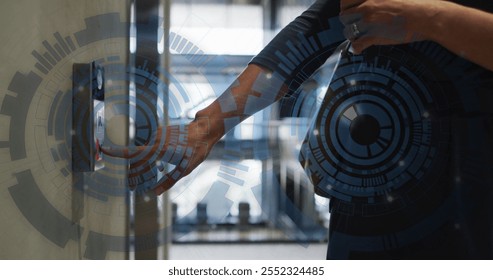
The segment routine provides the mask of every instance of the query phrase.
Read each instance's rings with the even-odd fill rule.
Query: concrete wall
[[[128,137],[127,113],[122,99],[117,97],[127,95],[127,79],[125,67],[128,57],[128,36],[129,0],[2,0],[0,6],[0,259],[127,259],[128,214],[125,163],[117,161],[107,162],[104,170],[76,177],[71,170],[71,72],[73,63],[97,60],[106,67],[107,106],[106,113],[108,143],[125,145]]]

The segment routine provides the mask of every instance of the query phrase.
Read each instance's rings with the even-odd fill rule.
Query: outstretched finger
[[[158,195],[168,190],[173,187],[175,183],[192,172],[206,157],[210,148],[207,143],[203,142],[196,142],[193,149],[188,149],[184,156],[174,169],[165,175],[158,183],[155,188],[155,193]]]

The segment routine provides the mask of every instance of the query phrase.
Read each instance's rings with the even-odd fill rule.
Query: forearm
[[[431,40],[436,42],[458,55],[463,57],[488,69],[493,71],[493,14],[492,14],[446,1],[441,1],[436,10],[436,16],[428,19],[429,23],[428,28],[425,27],[422,32]]]
[[[206,108],[198,112],[194,121],[203,126],[208,126],[210,136],[218,140],[227,132],[232,128],[250,116],[272,104],[286,94],[287,91],[280,77],[274,75],[268,70],[256,64],[250,64],[245,69],[236,79],[227,90]]]
[[[208,120],[211,135],[219,140],[225,133],[245,119],[275,102],[284,96],[297,90],[300,84],[323,63],[330,54],[330,47],[336,47],[339,41],[343,41],[342,26],[337,18],[339,11],[339,0],[317,0],[313,5],[277,34],[275,38],[259,53],[226,91],[216,100],[211,105],[197,113],[196,120]],[[299,58],[291,61],[293,67],[288,70],[282,67],[284,63],[283,56],[294,56]],[[305,45],[309,40],[311,52],[305,52]],[[323,40],[333,42],[333,46],[321,44]],[[331,34],[332,38],[325,38],[326,34]],[[329,19],[333,19],[330,26]],[[333,30],[334,32],[329,33],[328,30]]]

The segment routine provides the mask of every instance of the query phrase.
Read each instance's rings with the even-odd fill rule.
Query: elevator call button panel
[[[100,148],[104,141],[105,127],[104,122],[104,99],[105,95],[104,80],[104,68],[98,65],[94,61],[90,63],[77,63],[73,65],[72,127],[72,170],[75,172],[89,172],[97,170],[103,167],[102,155]]]

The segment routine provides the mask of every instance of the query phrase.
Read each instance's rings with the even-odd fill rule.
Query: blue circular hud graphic
[[[324,98],[312,129],[303,144],[300,156],[301,162],[315,186],[317,193],[334,198],[333,205],[340,206],[340,212],[351,216],[366,217],[390,215],[399,210],[423,207],[415,213],[426,212],[427,204],[432,203],[434,208],[442,203],[440,199],[423,203],[422,199],[444,187],[438,183],[450,167],[450,121],[459,108],[457,101],[459,96],[455,87],[451,84],[439,82],[447,79],[445,73],[426,56],[426,51],[420,52],[411,47],[376,47],[367,51],[364,55],[343,57]],[[439,47],[430,44],[429,50]]]
[[[154,115],[162,116],[169,112],[156,111],[152,103],[158,102],[167,103],[159,93],[163,85],[168,85],[170,115],[179,113],[182,105],[193,101],[190,95],[170,73],[156,66],[156,61],[144,61],[142,65],[129,66],[125,52],[128,36],[129,23],[121,21],[119,13],[109,13],[87,18],[83,29],[68,35],[55,32],[52,38],[47,38],[40,49],[31,51],[36,63],[29,73],[16,72],[7,89],[17,95],[5,95],[0,113],[10,119],[9,141],[1,142],[1,148],[8,148],[11,162],[31,158],[31,162],[38,162],[33,157],[40,160],[41,168],[27,166],[14,174],[17,183],[9,187],[9,192],[15,204],[32,226],[53,243],[62,248],[70,241],[86,236],[86,249],[82,251],[85,258],[95,259],[104,258],[108,251],[124,252],[128,250],[123,241],[126,236],[117,236],[82,228],[77,222],[78,209],[74,209],[74,188],[95,200],[93,211],[100,215],[110,215],[107,209],[124,209],[129,205],[113,205],[113,198],[125,198],[130,190],[121,186],[135,185],[128,181],[127,175],[143,175],[148,184],[139,193],[143,193],[151,188],[156,179],[155,162],[151,162],[144,172],[138,170],[126,171],[127,162],[116,158],[105,157],[105,167],[97,172],[76,176],[71,171],[72,133],[86,133],[87,127],[80,127],[73,131],[71,125],[72,89],[63,87],[68,81],[72,84],[72,77],[60,72],[67,62],[76,61],[87,62],[94,61],[105,69],[105,114],[109,120],[129,117],[128,104],[135,104],[137,117],[147,120],[146,124],[137,127],[135,133],[136,144],[153,143],[152,133],[158,126]],[[209,63],[227,66],[220,56],[207,58],[198,47],[178,34],[171,33],[169,45],[174,51],[185,56],[192,67],[200,70]],[[130,74],[134,75],[135,91],[139,96],[138,101],[122,93],[129,92]],[[164,234],[165,229],[145,237],[151,241],[149,246],[156,246],[156,236]],[[89,61],[82,61],[88,48],[95,48],[97,54],[91,55]],[[52,187],[58,195],[65,195],[61,199],[45,192]],[[122,143],[112,143],[111,138],[106,137],[104,145],[122,145]],[[75,115],[82,117],[88,114],[88,110],[80,110]],[[34,126],[29,119],[33,112],[36,116]],[[75,81],[81,85],[88,85],[89,81]],[[94,110],[104,109],[99,104]],[[33,129],[35,138],[30,136]]]
[[[401,62],[407,60],[419,64],[419,59],[411,54],[396,48],[377,54],[343,58],[322,104],[313,130],[303,153],[309,161],[309,170],[312,179],[320,189],[329,195],[345,201],[364,198],[370,203],[382,196],[392,200],[391,193],[410,182],[422,180],[425,175],[433,170],[431,167],[444,159],[444,145],[447,135],[440,131],[441,113],[436,109],[441,107],[440,98],[434,98],[437,92],[423,81],[415,70],[416,64],[411,67]],[[454,96],[454,92],[448,92],[449,96]]]
[[[478,198],[489,193],[484,189],[473,195],[467,185],[471,183],[471,169],[466,167],[471,157],[482,149],[488,150],[481,139],[487,139],[487,125],[480,118],[489,118],[490,110],[480,105],[485,84],[492,83],[488,73],[431,42],[422,42],[409,45],[392,47],[372,47],[360,56],[344,56],[321,103],[320,110],[301,148],[300,160],[312,181],[318,194],[332,198],[331,242],[336,245],[330,247],[329,257],[346,258],[353,254],[358,257],[391,257],[380,253],[405,248],[436,231],[453,228],[447,237],[468,236],[455,242],[458,249],[470,237],[462,231],[471,223],[470,213],[486,212],[486,208],[474,205],[470,199]],[[483,175],[475,180],[485,187],[488,181]],[[485,168],[492,165],[481,156]],[[485,125],[484,129],[470,130],[481,124]]]

